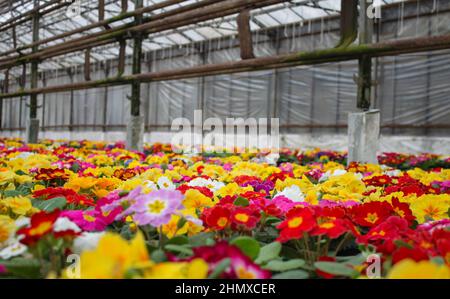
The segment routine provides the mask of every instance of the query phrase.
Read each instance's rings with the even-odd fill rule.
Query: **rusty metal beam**
[[[237,17],[238,33],[240,45],[240,53],[241,59],[250,59],[255,57],[253,49],[252,33],[250,27],[250,10],[246,9],[239,13]]]
[[[408,39],[373,44],[350,46],[347,48],[336,48],[306,52],[287,54],[269,57],[264,57],[225,63],[204,65],[190,68],[148,73],[103,79],[101,80],[62,85],[20,91],[7,94],[0,94],[0,98],[10,98],[33,94],[50,93],[72,90],[78,90],[108,86],[112,86],[130,84],[134,81],[147,82],[181,79],[200,77],[215,75],[272,69],[305,65],[323,64],[323,63],[355,60],[365,55],[369,57],[380,57],[436,50],[450,49],[450,35]]]

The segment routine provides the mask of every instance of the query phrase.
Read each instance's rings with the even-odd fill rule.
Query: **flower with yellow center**
[[[139,232],[132,241],[128,241],[123,239],[120,235],[112,233],[106,233],[100,240],[97,247],[94,250],[81,252],[80,261],[81,278],[94,279],[110,279],[125,278],[129,271],[136,268],[152,266],[142,233]]]
[[[191,208],[198,209],[201,211],[206,207],[211,207],[215,204],[214,203],[211,198],[208,197],[204,195],[199,191],[194,189],[190,189],[185,192],[185,198],[183,201],[183,205],[187,208]]]
[[[203,279],[207,278],[208,272],[208,265],[203,259],[197,258],[189,262],[166,262],[158,264],[148,268],[144,273],[143,278],[154,279]]]
[[[406,259],[396,263],[393,267],[389,272],[387,278],[390,279],[450,279],[450,268],[445,265],[438,265],[432,262],[428,261],[424,261],[416,262],[410,259]]]
[[[446,193],[441,195],[424,195],[418,198],[411,203],[410,207],[414,215],[417,219],[419,223],[423,223],[429,220],[440,220],[445,219],[449,216],[447,213],[450,207],[449,201],[449,197]]]
[[[7,216],[3,215],[0,215],[0,248],[2,247],[2,243],[6,242],[11,236],[14,233],[15,229],[15,225],[13,220]]]
[[[9,197],[5,199],[2,200],[2,205],[7,208],[9,208],[12,212],[13,213],[19,216],[21,215],[26,216],[28,216],[32,214],[37,211],[32,205],[32,204],[29,198],[21,196],[16,196],[14,197]]]

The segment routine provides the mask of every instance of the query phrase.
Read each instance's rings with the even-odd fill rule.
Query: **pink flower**
[[[61,213],[61,217],[67,217],[76,224],[84,231],[103,231],[108,224],[105,220],[101,213],[97,210],[90,210],[86,211],[80,210],[73,210],[71,211],[64,211]]]
[[[271,202],[275,204],[283,213],[284,214],[298,204],[299,203],[294,202],[288,198],[282,195],[275,197]]]
[[[149,194],[141,194],[134,198],[135,202],[128,210],[135,213],[133,219],[140,225],[151,225],[155,227],[158,227],[169,222],[172,215],[177,213],[183,208],[182,201],[184,199],[184,195],[179,190],[172,190],[162,189],[150,192]]]

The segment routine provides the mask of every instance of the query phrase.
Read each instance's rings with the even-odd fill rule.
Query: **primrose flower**
[[[183,208],[182,202],[185,196],[180,192],[176,190],[157,190],[147,194],[141,194],[135,198],[135,203],[128,209],[135,214],[133,218],[139,225],[147,225],[149,224],[155,227],[158,227],[169,222],[172,214],[177,212]]]
[[[277,193],[278,194],[274,197],[276,198],[280,196],[282,196],[294,202],[304,202],[305,200],[305,196],[302,192],[299,186],[295,185],[292,185],[292,186],[284,188],[281,192]]]

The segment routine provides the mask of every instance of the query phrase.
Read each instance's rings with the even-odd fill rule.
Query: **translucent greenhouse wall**
[[[142,110],[145,116],[146,130],[146,141],[156,141],[169,142],[171,135],[167,133],[174,118],[183,117],[193,120],[194,109],[202,109],[204,118],[217,117],[224,119],[228,117],[278,117],[280,121],[283,145],[305,148],[316,147],[343,150],[347,148],[346,127],[348,113],[356,110],[356,87],[354,76],[357,72],[357,61],[339,63],[191,79],[142,84]],[[450,153],[450,50],[439,51],[380,58],[373,61],[375,68],[374,108],[381,109],[382,127],[381,150],[386,151]],[[130,109],[129,97],[131,90],[129,85],[43,95],[39,96],[39,115],[43,129],[40,138],[58,138],[123,140]],[[292,24],[284,27],[255,33],[254,38],[256,56],[272,55],[298,51],[307,51],[333,47],[339,42],[339,18],[325,18],[301,24]],[[432,0],[423,4],[390,9],[379,24],[376,36],[377,42],[404,38],[450,34],[450,3],[440,1],[440,8],[435,8]],[[147,72],[183,68],[208,63],[216,63],[239,60],[239,49],[234,38],[204,42],[199,48],[207,48],[203,53],[193,47],[168,49],[146,54],[142,71]],[[3,99],[2,136],[18,136],[22,134],[28,112],[27,99]],[[75,74],[71,79],[64,69],[46,73],[46,81],[39,84],[48,86],[84,80],[82,66],[70,69]],[[116,74],[116,60],[92,65],[93,80]],[[125,73],[131,73],[130,59]]]

